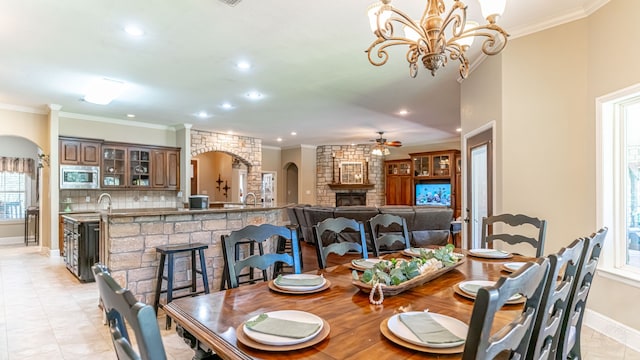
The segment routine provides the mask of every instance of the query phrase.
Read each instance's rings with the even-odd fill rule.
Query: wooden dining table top
[[[323,275],[331,284],[330,288],[320,292],[308,294],[284,294],[271,290],[266,282],[259,283],[200,296],[177,299],[165,306],[164,311],[180,326],[224,359],[273,359],[277,358],[300,359],[400,359],[431,358],[460,359],[462,354],[440,354],[414,350],[397,344],[387,339],[381,331],[381,323],[397,313],[409,311],[422,311],[427,309],[432,313],[447,315],[469,324],[474,301],[454,293],[454,285],[466,280],[496,280],[508,273],[502,270],[502,264],[515,261],[527,261],[532,259],[519,256],[507,259],[493,259],[477,258],[467,255],[464,262],[455,268],[422,285],[392,296],[385,296],[382,305],[374,305],[369,302],[369,293],[362,291],[352,284],[352,269],[350,263],[311,272]],[[314,345],[301,349],[283,352],[254,349],[237,340],[237,330],[246,320],[263,313],[279,310],[299,310],[311,313],[325,320],[330,325],[330,333],[325,339]],[[495,316],[494,329],[504,326],[521,312],[521,305],[507,305]],[[404,257],[400,253],[384,257]]]

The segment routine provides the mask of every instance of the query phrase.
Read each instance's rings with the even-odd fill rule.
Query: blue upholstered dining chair
[[[364,226],[362,223],[355,220],[342,217],[336,218],[328,218],[320,222],[313,226],[313,231],[318,261],[319,268],[323,269],[327,267],[327,257],[333,253],[342,256],[349,252],[361,253],[363,258],[368,258],[367,247]],[[350,242],[349,239],[356,239]]]
[[[539,360],[555,358],[555,351],[560,340],[562,322],[567,311],[568,303],[579,266],[585,243],[584,239],[577,239],[568,246],[562,249],[556,254],[549,255],[550,269],[535,325],[527,358]]]
[[[116,354],[119,360],[161,360],[166,359],[166,355],[157,321],[156,314],[152,306],[137,301],[130,290],[122,288],[111,276],[107,268],[100,264],[95,264],[92,268],[97,285],[99,289],[101,302],[104,308]],[[138,352],[134,349],[127,330],[127,326],[133,331]]]
[[[546,220],[541,219],[521,214],[503,214],[484,217],[482,221],[482,232],[481,243],[482,247],[492,247],[494,241],[502,241],[508,244],[513,245],[521,243],[526,243],[532,246],[535,250],[535,257],[541,257],[544,252],[544,245],[546,233]],[[524,230],[527,225],[534,227],[537,231],[537,236],[529,236],[518,233],[514,234],[507,232],[512,229],[520,229]],[[503,233],[496,233],[492,231],[495,224],[512,227],[508,230],[504,229]]]
[[[293,267],[293,273],[301,273],[301,257],[300,246],[295,227],[278,226],[270,224],[263,224],[261,225],[250,225],[236,231],[232,231],[229,235],[222,235],[223,253],[225,263],[226,277],[230,288],[237,288],[240,284],[239,276],[244,268],[249,268],[251,272],[253,268],[263,270],[263,281],[267,280],[265,270],[271,266],[275,266],[278,263],[284,263]],[[252,248],[254,243],[261,245],[271,239],[275,239],[276,242],[286,240],[290,241],[291,253],[276,252],[272,253],[249,254],[241,258],[239,252],[241,248],[238,244],[245,244]],[[277,242],[273,247],[277,249]]]
[[[410,248],[410,242],[407,224],[405,218],[396,215],[388,214],[378,214],[367,221],[372,247],[372,251],[375,257],[379,257],[382,251],[391,252]]]
[[[606,227],[599,230],[594,234],[584,239],[585,243],[581,256],[575,280],[569,297],[567,310],[564,315],[558,345],[556,351],[556,359],[582,359],[580,339],[582,324],[586,307],[586,303],[603,245],[608,230]]]
[[[528,349],[549,271],[549,260],[545,258],[539,258],[534,262],[528,262],[517,271],[498,280],[495,285],[479,289],[475,300],[466,340],[462,360],[493,359],[498,355],[508,353],[510,359],[526,359]],[[496,314],[510,298],[517,294],[526,297],[526,302],[521,313],[507,325],[492,332],[494,321]]]

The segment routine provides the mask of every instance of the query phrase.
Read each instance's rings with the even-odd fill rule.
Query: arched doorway
[[[246,194],[248,165],[233,154],[227,152],[217,151],[208,151],[192,157],[191,164],[193,168],[191,183],[191,194],[208,195],[210,202],[238,202],[242,201],[242,197]]]
[[[286,198],[286,203],[290,204],[294,203],[298,203],[298,168],[296,164],[292,163],[285,164],[286,182],[286,192],[285,190]]]

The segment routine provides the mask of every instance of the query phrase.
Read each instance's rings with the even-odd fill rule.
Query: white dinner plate
[[[445,343],[446,344],[438,343],[435,344],[422,342],[399,318],[399,314],[395,314],[389,318],[387,325],[390,331],[396,336],[406,341],[416,345],[434,348],[446,348],[459,346],[464,344],[465,340],[459,342]],[[462,339],[467,338],[468,326],[460,320],[445,315],[434,313],[429,313],[433,319],[452,333]],[[415,312],[408,312],[404,314],[417,313]]]
[[[300,279],[313,279],[321,277],[323,282],[318,285],[301,286],[295,285],[282,285],[278,284],[277,279],[274,279],[273,283],[278,288],[290,291],[310,291],[318,289],[325,285],[326,281],[322,276],[311,274],[289,274],[287,275],[283,275],[282,278],[295,279],[293,278]]]
[[[384,259],[374,258],[370,258],[368,259],[353,259],[351,263],[353,267],[364,270],[371,269],[378,263]]]
[[[248,337],[257,342],[268,345],[281,346],[299,344],[312,339],[322,330],[323,324],[323,320],[319,317],[313,314],[307,312],[295,310],[281,310],[266,313],[269,317],[287,320],[318,324],[320,325],[317,331],[307,337],[298,339],[267,334],[251,330],[246,326],[246,322],[243,326],[243,331]],[[257,315],[247,320],[248,321],[254,320],[260,315]]]
[[[473,280],[471,281],[464,281],[459,283],[458,286],[460,290],[474,298],[477,296],[478,287],[483,287],[496,285],[494,281],[480,280]],[[512,302],[518,300],[522,297],[520,294],[516,294],[507,300]]]
[[[409,256],[418,257],[420,256],[420,251],[423,250],[428,253],[433,251],[433,249],[427,248],[418,248],[410,247],[412,248],[404,249],[403,252],[404,254]]]
[[[477,249],[471,249],[469,250],[469,254],[474,256],[486,258],[490,258],[499,259],[508,258],[512,257],[512,254],[508,252],[495,249],[475,248]]]
[[[502,265],[505,271],[514,272],[518,270],[524,265],[527,263],[525,262],[507,262],[509,263],[505,263]]]

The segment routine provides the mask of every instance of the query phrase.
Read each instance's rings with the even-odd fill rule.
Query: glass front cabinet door
[[[113,187],[119,187],[126,186],[126,148],[120,147],[112,147],[102,146],[102,173],[101,186],[106,188]]]
[[[151,159],[150,151],[139,149],[129,149],[129,170],[130,186],[137,187],[151,187],[150,175],[151,173],[150,164],[151,166],[150,157]]]

